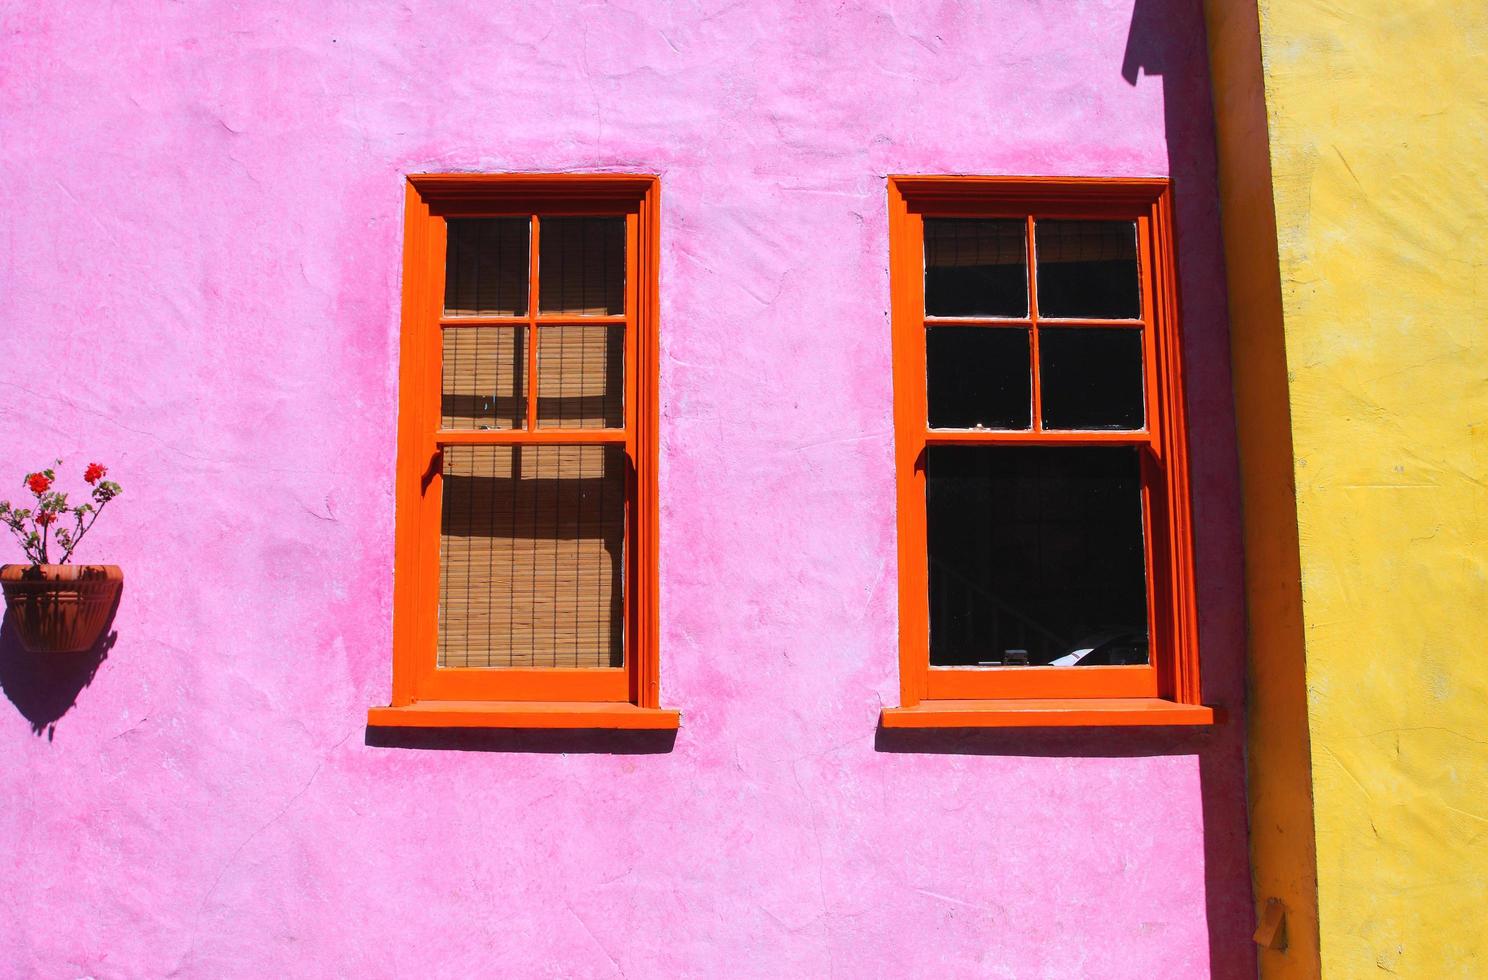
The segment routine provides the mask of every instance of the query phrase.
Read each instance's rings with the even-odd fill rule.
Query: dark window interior
[[[1138,450],[1132,447],[1005,447],[931,446],[926,453],[927,535],[930,582],[930,665],[1048,665],[1062,660],[1069,665],[1146,663],[1148,622]]]
[[[1028,329],[1020,327],[930,327],[926,339],[929,426],[940,428],[971,428],[1028,429],[1031,424],[1031,379]]]
[[[1028,309],[1025,221],[1017,220],[927,218],[924,222],[925,272],[925,315],[941,317],[1027,317]]]
[[[1039,317],[1073,318],[1132,319],[1140,317],[1140,291],[1135,223],[1130,221],[1038,220],[1035,225],[1035,245]]]
[[[1142,334],[1138,329],[1047,327],[1039,330],[1042,425],[1049,429],[1141,429],[1144,423],[1142,355]]]

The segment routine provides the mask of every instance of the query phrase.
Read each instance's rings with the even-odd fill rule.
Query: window
[[[901,177],[890,179],[890,244],[899,550],[901,707],[884,709],[884,727],[920,727],[1208,723],[1213,712],[1199,703],[1189,504],[1169,184],[1162,180]]]
[[[412,176],[407,190],[397,504],[392,705],[368,711],[372,725],[614,728],[676,728],[677,712],[659,709],[656,645],[656,371],[658,186],[650,176]]]

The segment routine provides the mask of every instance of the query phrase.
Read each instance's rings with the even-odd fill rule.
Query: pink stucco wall
[[[53,458],[108,461],[127,490],[82,557],[121,563],[128,578],[114,645],[96,672],[38,664],[0,645],[0,973],[18,976],[809,976],[1174,977],[1252,975],[1240,735],[1241,621],[1234,454],[1203,31],[1197,0],[960,3],[472,2],[160,3],[0,6],[0,484],[19,494],[19,474]],[[885,175],[897,172],[1176,175],[1194,440],[1206,700],[1229,707],[1231,723],[1211,732],[1008,733],[889,741],[874,733],[880,705],[898,703]],[[559,736],[384,740],[365,732],[365,708],[388,701],[402,173],[453,170],[625,170],[662,175],[662,702],[684,712],[675,745]]]

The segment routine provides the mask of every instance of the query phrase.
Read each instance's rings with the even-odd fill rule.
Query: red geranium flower
[[[45,527],[50,525],[56,521],[57,517],[57,513],[46,511],[42,511],[35,516],[35,522],[40,526]]]
[[[101,464],[95,462],[89,464],[86,469],[84,476],[85,482],[91,485],[95,484],[107,474],[107,468]]]
[[[43,473],[34,473],[27,476],[26,485],[35,495],[39,496],[47,491],[51,485],[52,480]]]

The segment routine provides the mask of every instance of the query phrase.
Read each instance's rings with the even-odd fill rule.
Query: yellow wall
[[[1488,977],[1488,160],[1488,5],[1481,0],[1261,1],[1259,14],[1294,465],[1317,870],[1318,939],[1324,976]],[[1268,572],[1251,568],[1252,650],[1256,652],[1256,582]],[[1283,975],[1285,955],[1262,959],[1268,975]],[[1259,786],[1252,780],[1253,832],[1258,835]],[[1272,873],[1257,842],[1257,881]],[[1281,561],[1269,572],[1284,579],[1289,570]]]

